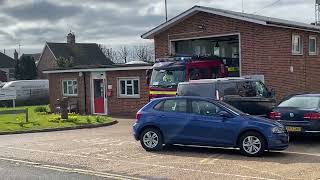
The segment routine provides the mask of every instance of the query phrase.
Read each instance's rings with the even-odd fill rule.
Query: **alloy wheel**
[[[262,144],[259,138],[255,136],[248,136],[243,140],[242,147],[243,145],[243,150],[247,153],[253,155],[259,153],[260,150],[262,146]]]
[[[154,132],[152,131],[148,131],[148,132],[144,134],[143,138],[143,142],[145,146],[151,149],[155,148],[158,144],[159,143],[159,139],[158,135]]]

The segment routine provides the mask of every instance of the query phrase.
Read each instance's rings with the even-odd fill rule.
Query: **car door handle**
[[[159,115],[160,118],[165,118],[165,115]]]

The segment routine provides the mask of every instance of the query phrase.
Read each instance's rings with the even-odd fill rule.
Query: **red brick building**
[[[154,39],[155,47],[155,56],[158,58],[175,55],[210,55],[219,56],[224,59],[225,63],[230,66],[237,66],[238,75],[263,75],[267,86],[274,88],[277,92],[278,99],[292,93],[308,91],[320,91],[320,74],[319,37],[320,27],[312,25],[273,18],[205,7],[196,6],[188,10],[142,35],[143,39]]]
[[[72,69],[54,70],[48,70],[43,72],[48,75],[50,92],[50,106],[52,110],[55,110],[58,105],[58,99],[62,99],[64,97],[68,97],[68,102],[77,108],[80,114],[90,114],[132,116],[144,105],[148,102],[148,88],[146,76],[146,70],[152,68],[152,66],[146,64],[134,65],[113,65],[94,67],[84,67],[86,68],[77,67]]]

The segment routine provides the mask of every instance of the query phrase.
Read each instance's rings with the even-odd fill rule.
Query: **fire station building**
[[[319,37],[320,27],[308,24],[261,16],[199,6],[195,6],[190,9],[149,31],[141,36],[145,39],[153,39],[155,44],[155,54],[156,58],[163,58],[171,56],[217,56],[221,58],[228,67],[229,76],[263,75],[267,86],[276,89],[278,100],[287,95],[294,93],[320,90],[320,74]]]

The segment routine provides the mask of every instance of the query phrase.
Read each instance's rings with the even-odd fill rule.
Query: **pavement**
[[[263,180],[280,179],[320,179],[320,138],[314,137],[308,137],[294,138],[290,145],[289,149],[283,152],[267,152],[264,157],[254,158],[246,157],[239,154],[238,150],[230,149],[206,148],[179,146],[175,146],[160,152],[146,152],[141,146],[139,142],[135,141],[131,134],[131,130],[134,120],[130,119],[116,119],[120,122],[116,125],[92,129],[85,129],[65,131],[11,135],[5,135],[1,136],[0,147],[0,176],[9,179],[24,179],[21,177],[29,177],[28,174],[33,175],[38,175],[39,178],[29,178],[33,179],[68,179],[97,179],[101,178],[112,179],[228,179],[259,179]],[[10,176],[15,173],[17,176]]]

